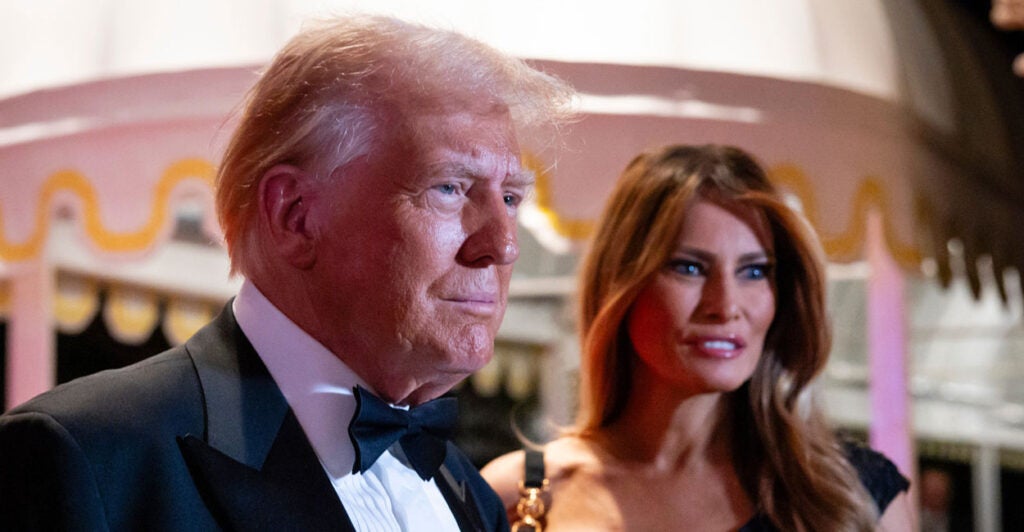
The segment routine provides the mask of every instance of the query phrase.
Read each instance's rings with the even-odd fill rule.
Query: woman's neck
[[[657,469],[673,469],[699,467],[712,463],[731,462],[731,425],[728,421],[729,400],[726,394],[718,393],[687,396],[638,366],[634,372],[632,391],[620,415],[609,425],[594,434],[593,440],[619,460],[645,463]]]

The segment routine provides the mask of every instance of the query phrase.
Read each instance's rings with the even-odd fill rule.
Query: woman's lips
[[[687,337],[684,343],[692,348],[699,354],[712,358],[727,359],[734,358],[742,353],[745,347],[745,343],[742,338],[730,335],[731,336],[697,336]]]

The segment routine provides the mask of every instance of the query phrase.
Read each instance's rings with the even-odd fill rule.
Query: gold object
[[[548,488],[548,480],[544,479],[541,487],[526,487],[522,481],[519,482],[520,499],[517,504],[516,511],[518,518],[511,526],[511,532],[543,532],[542,520],[546,510],[546,506],[543,497]]]

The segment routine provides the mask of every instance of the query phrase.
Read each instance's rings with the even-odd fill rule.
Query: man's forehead
[[[472,157],[470,154],[447,151],[442,159],[426,166],[423,173],[429,176],[447,176],[455,178],[476,179],[494,177],[497,173],[501,178],[507,185],[527,187],[533,185],[535,181],[535,172],[521,165],[521,157],[517,154],[510,153],[498,160]]]
[[[406,117],[404,123],[407,136],[421,150],[425,149],[430,150],[451,151],[470,158],[483,154],[494,155],[513,160],[518,167],[520,158],[518,141],[511,115],[506,110],[487,112],[480,112],[470,109],[463,109],[447,112],[417,112]]]
[[[436,117],[453,116],[504,117],[511,120],[512,115],[510,107],[506,103],[487,94],[473,93],[461,93],[457,90],[436,94],[428,98],[404,99],[394,104],[394,109],[401,114],[408,116]]]
[[[486,141],[485,137],[502,138],[516,142],[515,130],[511,115],[506,112],[477,112],[469,110],[456,110],[451,112],[419,112],[407,117],[406,123],[412,133],[417,136],[427,135],[434,136],[476,138],[480,141]],[[467,134],[472,131],[472,135]]]

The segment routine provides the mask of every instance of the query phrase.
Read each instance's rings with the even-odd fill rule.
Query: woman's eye
[[[746,266],[741,269],[741,277],[752,280],[768,279],[771,275],[772,265],[765,263],[763,264],[754,264]]]
[[[687,260],[675,260],[670,263],[670,268],[675,272],[685,276],[698,276],[704,274],[704,267],[699,263]]]

